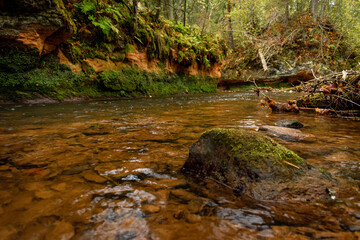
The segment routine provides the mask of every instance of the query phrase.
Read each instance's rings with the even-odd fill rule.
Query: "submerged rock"
[[[311,200],[318,199],[330,199],[325,190],[335,187],[335,182],[329,175],[314,168],[297,155],[261,133],[249,130],[231,129],[213,129],[204,133],[198,141],[190,147],[189,157],[182,169],[188,177],[198,180],[206,178],[214,181],[230,188],[237,194],[245,194],[258,199],[280,200],[293,199]]]
[[[266,125],[260,127],[259,130],[268,134],[285,140],[294,141],[313,141],[315,138],[315,136],[311,134],[305,134],[301,131],[299,129],[295,129],[286,127],[270,126]]]
[[[304,127],[304,125],[297,120],[295,119],[285,119],[281,120],[275,123],[276,126],[290,128],[299,129]]]

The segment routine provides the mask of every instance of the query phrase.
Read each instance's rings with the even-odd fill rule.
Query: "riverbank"
[[[209,76],[197,75],[193,76],[182,73],[172,73],[165,70],[161,70],[150,72],[143,70],[136,66],[124,66],[119,71],[107,70],[89,75],[82,72],[73,73],[68,66],[60,64],[56,58],[52,57],[42,63],[39,67],[26,72],[4,73],[0,73],[2,80],[0,87],[0,104],[29,103],[49,103],[84,100],[89,99],[110,99],[144,97],[185,93],[215,92],[217,88],[217,80]]]
[[[4,102],[15,102],[42,101],[47,98],[51,101],[62,101],[74,99],[82,99],[117,98],[175,94],[193,92],[216,92],[216,78],[221,76],[220,70],[222,62],[229,51],[225,41],[209,33],[201,33],[201,29],[165,20],[146,8],[140,8],[136,16],[137,22],[133,24],[134,14],[125,4],[119,4],[114,1],[99,1],[87,0],[82,2],[72,1],[53,0],[44,2],[22,1],[14,5],[5,2],[0,15],[0,26],[3,30],[0,33],[0,99]]]

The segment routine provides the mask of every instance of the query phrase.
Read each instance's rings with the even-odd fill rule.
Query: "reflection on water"
[[[264,202],[232,196],[219,186],[214,185],[212,189],[191,186],[179,171],[187,157],[189,146],[197,140],[203,131],[213,127],[230,127],[255,129],[264,124],[271,125],[284,118],[296,118],[307,126],[302,131],[316,135],[316,141],[311,143],[281,142],[304,157],[311,163],[327,170],[333,174],[356,183],[360,178],[360,123],[337,119],[317,117],[306,114],[272,114],[258,105],[259,99],[251,93],[220,93],[207,95],[192,95],[146,99],[64,104],[44,106],[17,106],[0,109],[0,239],[239,239],[296,238],[300,239],[325,238],[358,239],[360,235],[360,199],[356,192],[350,199],[340,199],[335,203]],[[291,96],[284,93],[273,94],[276,100],[287,100]]]

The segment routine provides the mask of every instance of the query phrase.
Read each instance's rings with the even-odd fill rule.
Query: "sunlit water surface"
[[[272,125],[279,120],[293,117],[306,125],[302,132],[315,134],[316,142],[306,143],[279,141],[306,159],[310,163],[329,171],[334,175],[346,179],[355,184],[360,180],[360,123],[341,119],[320,117],[308,114],[273,114],[258,104],[259,100],[253,93],[237,92],[128,100],[8,107],[0,110],[0,239],[200,239],[354,239],[360,239],[360,199],[357,192],[352,198],[318,203],[258,201],[233,197],[222,193],[219,186],[215,186],[214,191],[194,189],[179,171],[186,160],[189,148],[200,136],[203,131],[215,127],[225,127],[256,129],[263,124]],[[272,97],[279,102],[292,98],[291,93],[272,93]]]

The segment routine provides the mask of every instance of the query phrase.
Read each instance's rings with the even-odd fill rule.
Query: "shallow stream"
[[[330,172],[335,176],[347,180],[352,184],[357,184],[360,179],[360,123],[334,118],[319,117],[309,114],[273,114],[258,104],[259,100],[253,93],[243,92],[227,93],[223,93],[127,100],[6,107],[0,111],[0,239],[216,239],[360,239],[360,196],[356,191],[350,198],[314,203],[297,201],[285,202],[261,201],[233,196],[215,184],[211,190],[192,187],[179,170],[186,160],[189,148],[200,136],[203,131],[215,127],[227,127],[257,129],[262,125],[273,125],[276,121],[287,118],[294,118],[306,125],[302,132],[314,134],[316,138],[315,142],[308,143],[279,141],[311,163]],[[292,93],[272,93],[271,97],[280,102],[294,97]]]

